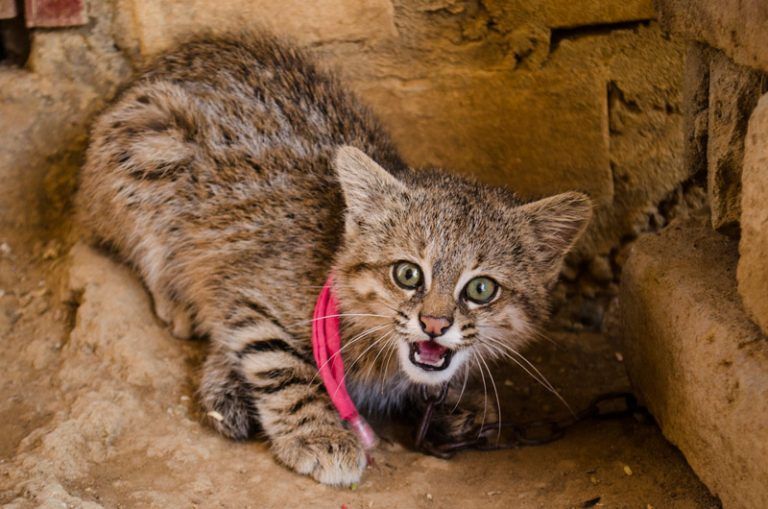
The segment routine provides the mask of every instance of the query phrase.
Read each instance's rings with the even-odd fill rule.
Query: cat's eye
[[[498,291],[498,284],[491,278],[480,276],[469,281],[465,287],[464,294],[468,300],[477,304],[487,304],[495,297]]]
[[[402,288],[411,290],[416,288],[422,284],[422,272],[419,266],[413,263],[405,261],[401,261],[396,263],[393,267],[393,277],[396,283]]]

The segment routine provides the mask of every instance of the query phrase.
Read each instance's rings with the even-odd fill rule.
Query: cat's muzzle
[[[450,364],[454,351],[432,340],[410,343],[410,348],[409,359],[412,364],[426,371],[440,371],[446,369]]]

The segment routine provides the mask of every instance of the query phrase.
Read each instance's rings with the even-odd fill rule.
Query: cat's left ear
[[[545,276],[547,282],[552,282],[559,274],[565,256],[584,232],[592,216],[592,204],[590,199],[584,194],[576,192],[567,192],[526,204],[518,208],[526,217],[533,234],[535,244],[534,249],[540,269]]]
[[[398,203],[400,198],[407,192],[405,185],[393,176],[359,149],[349,146],[341,146],[336,152],[333,163],[344,197],[347,208],[347,231],[354,230],[363,222],[374,220],[380,211],[389,209]]]

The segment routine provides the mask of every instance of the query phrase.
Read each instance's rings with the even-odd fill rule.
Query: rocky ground
[[[0,502],[10,507],[305,507],[354,508],[383,507],[658,508],[710,508],[719,506],[690,470],[680,453],[664,440],[656,426],[630,417],[617,420],[584,422],[571,429],[564,438],[548,445],[490,452],[465,452],[448,461],[409,451],[409,424],[379,427],[390,440],[379,449],[361,484],[353,490],[328,488],[286,470],[273,461],[265,444],[258,440],[237,444],[218,436],[203,423],[194,392],[206,347],[205,340],[183,341],[172,338],[153,315],[147,294],[135,276],[108,256],[76,243],[72,249],[64,241],[43,242],[10,234],[0,240],[0,354],[4,360],[0,378]],[[554,333],[526,352],[575,409],[583,407],[597,393],[628,388],[621,355],[613,340],[594,333]],[[519,421],[568,415],[560,402],[513,366],[496,367],[503,419]]]

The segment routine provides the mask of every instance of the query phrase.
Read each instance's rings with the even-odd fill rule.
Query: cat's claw
[[[350,431],[340,428],[323,428],[309,432],[298,430],[294,433],[272,438],[272,448],[277,458],[289,467],[299,473],[311,476],[321,483],[334,486],[349,486],[359,482],[367,463],[365,451],[356,436]]]

